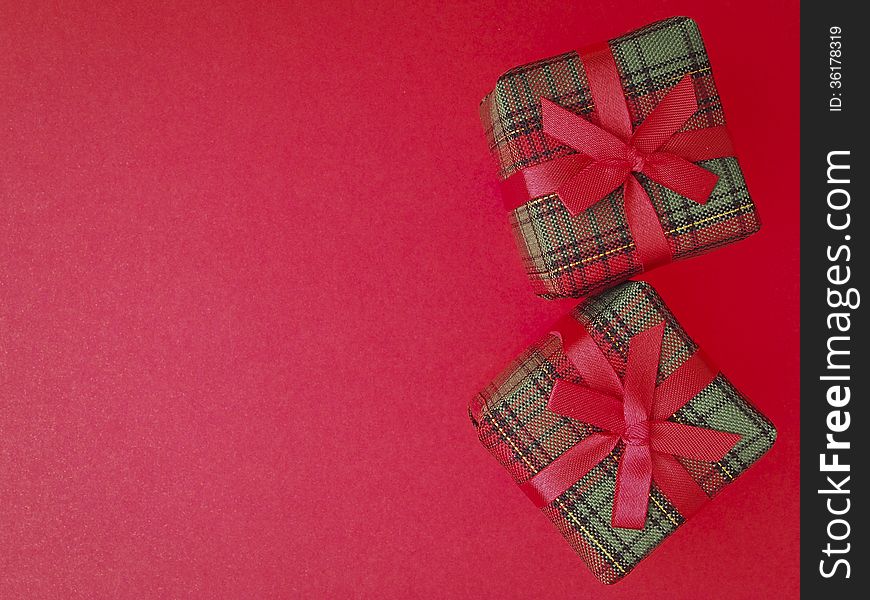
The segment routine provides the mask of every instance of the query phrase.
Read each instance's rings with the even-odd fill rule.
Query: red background
[[[792,598],[798,589],[798,2],[595,1],[514,3],[485,0],[446,7],[427,3],[328,3],[2,2],[0,13],[0,278],[0,598],[482,597],[487,598]],[[468,398],[574,303],[541,301],[531,294],[510,235],[476,105],[502,70],[594,42],[676,13],[694,17],[701,25],[741,161],[765,225],[760,235],[706,256],[663,268],[648,275],[687,329],[731,378],[780,428],[775,448],[618,585],[602,587],[478,442],[464,412]]]

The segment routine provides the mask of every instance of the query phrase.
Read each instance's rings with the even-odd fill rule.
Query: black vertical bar
[[[801,584],[803,597],[836,599],[867,598],[869,565],[865,547],[870,541],[863,527],[866,495],[860,492],[870,481],[867,458],[870,424],[865,420],[870,366],[864,348],[868,340],[862,302],[870,256],[867,251],[870,228],[866,179],[870,176],[863,136],[870,113],[866,91],[868,24],[859,14],[864,12],[865,3],[841,1],[804,1],[801,6],[801,474]]]

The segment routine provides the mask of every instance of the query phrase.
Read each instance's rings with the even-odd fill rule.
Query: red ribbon
[[[666,420],[712,382],[716,374],[697,351],[660,384],[656,385],[664,327],[661,323],[633,337],[629,346],[625,375],[621,381],[604,355],[585,329],[570,317],[562,320],[553,333],[561,337],[565,354],[582,376],[587,385],[578,385],[559,379],[551,392],[548,407],[553,412],[590,424],[601,430],[590,435],[567,451],[521,486],[538,507],[548,505],[570,488],[611,453],[621,440],[625,445],[618,467],[612,514],[612,526],[643,530],[647,514],[650,489],[652,480],[683,516],[688,518],[709,498],[675,456],[711,462],[719,461],[742,437],[738,434],[686,425]]]
[[[533,198],[556,193],[573,216],[588,209],[619,187],[624,186],[625,216],[633,235],[640,262],[645,270],[670,260],[672,255],[661,224],[649,197],[634,175],[641,172],[650,179],[702,205],[707,201],[718,180],[717,175],[693,163],[698,161],[733,155],[730,138],[724,125],[677,133],[699,108],[691,76],[687,74],[667,94],[643,122],[633,131],[616,64],[606,42],[581,53],[598,123],[594,123],[541,97],[541,111],[544,133],[580,153],[561,157],[523,169],[505,180],[503,187],[508,208],[515,209]]]

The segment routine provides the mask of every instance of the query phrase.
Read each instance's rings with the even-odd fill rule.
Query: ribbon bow
[[[581,53],[598,124],[559,106],[546,98],[541,98],[542,129],[547,135],[578,152],[523,169],[503,183],[508,207],[515,208],[536,197],[556,193],[572,216],[588,209],[619,187],[624,186],[625,216],[633,235],[641,264],[645,271],[671,259],[671,250],[649,197],[634,175],[639,173],[689,199],[700,204],[706,203],[718,180],[717,175],[693,163],[698,161],[733,155],[730,138],[724,125],[683,132],[678,132],[699,108],[692,78],[687,74],[665,96],[641,124],[633,131],[616,64],[607,44],[601,44]]]
[[[684,517],[692,515],[709,498],[675,456],[711,462],[719,461],[742,437],[738,434],[682,424],[666,420],[708,385],[717,376],[697,352],[660,384],[656,386],[664,324],[659,324],[633,337],[630,343],[625,374],[621,382],[591,337],[571,318],[563,321],[555,333],[561,337],[566,354],[589,385],[578,385],[559,379],[553,389],[547,406],[551,411],[590,424],[601,430],[586,437],[521,486],[539,507],[546,506],[575,484],[613,451],[620,442],[624,442],[624,450],[619,460],[612,513],[612,526],[621,528],[644,529],[647,513],[652,480]]]
[[[697,110],[697,101],[691,77],[687,74],[668,93],[647,118],[628,139],[624,139],[545,98],[540,99],[544,133],[588,157],[591,161],[559,185],[556,190],[565,205],[573,215],[589,208],[620,186],[625,185],[625,196],[648,197],[632,173],[642,173],[651,179],[700,204],[704,204],[718,181],[717,175],[692,163],[673,152],[666,151],[662,148]]]

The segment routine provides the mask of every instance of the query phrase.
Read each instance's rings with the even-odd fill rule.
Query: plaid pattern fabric
[[[510,213],[510,221],[536,294],[546,298],[586,296],[616,285],[642,270],[623,209],[621,188],[588,210],[572,217],[555,194],[535,198]],[[517,67],[500,77],[495,88],[481,103],[481,116],[491,150],[497,159],[502,179],[520,170],[576,151],[543,134],[539,98],[544,97],[587,118],[595,112],[582,63],[576,51]],[[633,127],[637,127],[672,87],[685,75],[691,73],[700,108],[684,127],[684,131],[725,124],[725,119],[703,42],[695,22],[687,17],[676,17],[649,25],[608,42],[615,58]],[[674,260],[691,257],[745,237],[759,230],[760,223],[736,158],[728,157],[696,163],[721,177],[708,202],[701,206],[642,176],[638,177],[658,214]]]
[[[562,352],[560,339],[549,335],[529,349],[472,401],[469,412],[482,444],[487,448],[520,485],[555,460],[558,456],[595,431],[592,426],[549,411],[547,407],[549,395],[558,378],[581,384],[583,379]],[[618,461],[624,447],[619,443],[614,452],[543,510],[600,581],[610,584],[619,580],[684,522],[684,517],[653,484],[646,525],[643,530],[612,528],[611,513]],[[697,346],[686,334],[651,286],[641,282],[628,282],[580,304],[571,315],[586,328],[620,377],[624,376],[629,342],[633,336],[661,321],[666,324],[657,382],[663,381],[695,352]],[[671,417],[671,421],[740,434],[743,438],[717,464],[678,458],[709,497],[715,495],[771,447],[776,437],[775,427],[746,400],[721,373],[711,383]]]

